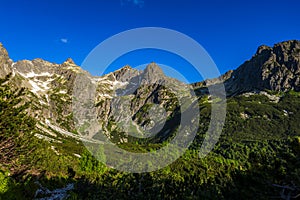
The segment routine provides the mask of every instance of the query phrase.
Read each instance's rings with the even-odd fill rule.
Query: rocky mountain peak
[[[3,57],[7,59],[8,57],[8,53],[6,49],[3,45],[4,44],[0,43],[0,57]]]
[[[0,44],[0,77],[3,77],[8,74],[12,72],[11,68],[12,62],[12,61],[9,57],[7,50],[5,48],[1,42]]]
[[[153,62],[148,65],[147,66],[143,72],[142,77],[142,79],[145,80],[141,82],[146,83],[154,83],[165,78],[163,71],[156,63]]]
[[[163,71],[155,62],[151,62],[153,63],[148,64],[145,70],[144,71],[145,74],[158,75],[164,75]]]
[[[64,63],[64,64],[75,65],[76,65],[72,58],[68,58]]]
[[[247,92],[270,90],[277,91],[281,91],[285,92],[291,90],[300,91],[300,41],[296,40],[289,40],[276,44],[272,47],[264,45],[260,46],[250,60],[245,62],[235,70],[231,70],[218,78],[207,80],[206,81],[192,84],[195,88],[202,88],[206,86],[218,84],[224,82],[227,94],[230,96],[241,94]]]
[[[117,81],[126,82],[130,81],[133,77],[137,77],[135,76],[139,75],[139,71],[135,69],[134,69],[128,65],[125,66],[121,68],[122,69],[117,70],[114,72],[113,73],[114,76]]]
[[[279,48],[280,48],[284,51],[288,51],[294,49],[299,49],[300,47],[300,41],[298,40],[288,40],[290,41],[285,41],[274,45],[274,49]]]
[[[132,70],[133,69],[130,65],[126,65],[119,70]]]
[[[291,40],[275,44],[272,48],[264,45],[259,47],[255,55],[248,61],[247,61],[235,70],[234,71],[229,79],[225,83],[226,88],[228,93],[232,95],[257,90],[265,90],[284,91],[293,90],[300,91],[300,41],[295,40]]]
[[[125,73],[127,71],[133,70],[133,68],[131,66],[127,65],[125,65],[125,66],[113,72],[116,76],[118,73]]]
[[[271,47],[264,45],[260,45],[262,46],[259,46],[257,50],[255,55],[263,54],[262,53],[262,52],[271,50]]]

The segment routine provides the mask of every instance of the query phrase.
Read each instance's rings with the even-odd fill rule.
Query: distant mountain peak
[[[8,57],[8,53],[6,49],[2,43],[0,43],[0,56],[3,56]]]
[[[233,72],[231,77],[225,83],[228,94],[239,94],[244,92],[248,92],[256,90],[265,90],[284,91],[293,90],[300,91],[300,41],[295,40],[291,40],[275,44],[272,48],[265,45],[260,46],[257,50],[256,54],[248,61],[247,61],[239,67]]]
[[[157,63],[153,62],[152,62],[147,65],[145,70],[148,71],[150,71],[163,72],[161,68],[159,67]]]
[[[0,77],[2,77],[12,72],[11,67],[13,61],[10,59],[8,53],[6,49],[1,42],[0,45],[1,43],[0,48]]]
[[[148,64],[144,71],[144,74],[147,74],[151,76],[164,75],[163,71],[155,62],[151,62],[153,63]]]
[[[126,65],[119,70],[131,70],[133,68],[129,65]]]
[[[126,82],[130,80],[134,77],[138,75],[139,74],[138,70],[134,69],[130,66],[129,65],[125,65],[125,66],[111,73],[115,76],[115,77],[117,81]]]
[[[115,74],[121,73],[125,73],[127,71],[136,70],[134,69],[130,66],[128,65],[126,65],[121,68],[113,72]]]
[[[65,64],[67,64],[76,65],[72,58],[68,58],[64,63]]]
[[[291,90],[300,91],[300,41],[296,40],[290,40],[275,44],[271,47],[264,45],[259,46],[256,52],[251,59],[245,62],[235,70],[231,70],[220,77],[193,84],[194,88],[198,88],[221,83],[225,84],[227,95],[232,96],[248,92],[269,90],[285,92]]]
[[[261,54],[263,51],[267,50],[271,50],[271,47],[270,47],[266,45],[262,45],[260,46],[259,46],[257,50],[255,55]]]
[[[290,48],[300,47],[299,44],[300,46],[300,41],[298,40],[289,40],[285,41],[275,44],[274,47],[281,46],[285,46],[289,48],[292,47]]]
[[[145,84],[151,84],[156,83],[161,80],[165,78],[165,76],[162,70],[156,63],[152,62],[153,63],[148,64],[144,71],[143,71],[141,75],[142,79],[142,83]]]

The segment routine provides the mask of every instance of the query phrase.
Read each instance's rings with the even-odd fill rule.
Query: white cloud
[[[68,39],[66,38],[61,38],[60,40],[61,42],[66,44],[67,42],[68,44]]]
[[[144,5],[144,1],[142,0],[133,0],[133,5],[134,3],[137,7],[138,6],[142,7]]]
[[[143,1],[145,0],[121,0],[120,3],[121,1],[121,6],[128,5],[129,4],[133,4],[131,5],[137,6],[141,8],[143,7],[145,2]]]

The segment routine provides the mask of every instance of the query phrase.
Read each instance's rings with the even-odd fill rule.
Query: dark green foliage
[[[5,79],[0,79],[0,145],[1,163],[11,167],[15,165],[14,161],[21,159],[21,155],[27,152],[31,146],[29,141],[33,134],[27,134],[32,132],[35,126],[35,121],[31,117],[26,114],[26,110],[29,106],[29,104],[22,101],[22,98],[25,93],[24,89],[11,89],[8,83],[10,76],[9,74]]]
[[[24,95],[28,92],[23,89],[16,89],[9,83],[10,75],[4,79],[0,79],[0,164],[0,177],[0,199],[32,199],[34,195],[35,191],[38,187],[35,183],[34,176],[41,176],[40,180],[44,179],[46,180],[53,175],[59,177],[68,176],[68,166],[77,165],[73,157],[67,156],[58,156],[53,152],[49,143],[39,139],[33,135],[39,132],[35,128],[36,121],[27,112],[31,104],[25,101]],[[51,185],[53,181],[46,181]]]
[[[78,199],[138,199],[142,198],[149,199],[254,199],[268,199],[271,197],[280,197],[281,190],[273,186],[272,184],[284,185],[293,183],[299,186],[299,169],[300,165],[299,158],[299,154],[293,150],[293,145],[300,145],[293,139],[288,140],[256,142],[248,142],[232,143],[225,141],[221,141],[212,152],[205,159],[199,159],[197,150],[189,150],[178,160],[171,165],[165,168],[155,172],[138,174],[131,174],[123,173],[112,170],[104,174],[98,179],[91,181],[87,178],[77,183],[77,191],[73,194]]]
[[[98,152],[95,152],[97,156],[96,159],[89,151],[85,150],[82,154],[80,160],[80,169],[84,172],[88,174],[92,174],[97,176],[101,175],[107,171],[107,168],[102,162],[105,162],[105,160],[104,149],[100,147],[97,151]],[[101,162],[99,161],[103,161]]]
[[[250,140],[273,139],[280,139],[299,134],[300,132],[300,124],[297,122],[300,116],[299,112],[300,110],[300,98],[293,95],[285,94],[278,103],[270,102],[266,96],[260,95],[256,95],[249,97],[244,97],[242,96],[229,99],[228,102],[226,123],[224,133],[226,136],[235,140]],[[246,114],[247,117],[243,119],[242,114]]]

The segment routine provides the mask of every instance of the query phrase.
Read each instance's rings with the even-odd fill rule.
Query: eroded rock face
[[[6,76],[7,75],[12,72],[11,68],[12,62],[13,64],[12,60],[10,60],[7,50],[3,47],[2,43],[0,43],[0,77],[2,77],[2,78]]]
[[[10,59],[6,49],[5,49],[1,43],[0,48],[0,76],[1,78],[10,73],[12,74],[10,83],[11,87],[24,88],[28,90],[27,94],[23,100],[31,103],[31,108],[28,110],[29,114],[38,119],[38,121],[44,123],[46,119],[50,119],[51,123],[61,126],[63,128],[70,130],[74,130],[74,124],[72,121],[72,93],[74,81],[78,73],[84,71],[70,59],[61,64],[52,63],[41,59],[25,60],[14,62]]]
[[[272,47],[270,47],[263,45],[258,48],[254,56],[232,72],[232,69],[220,77],[193,84],[195,88],[224,83],[225,85],[226,91],[229,96],[240,94],[253,91],[261,90],[286,91],[291,90],[300,91],[300,41],[292,40],[276,44]]]
[[[222,83],[227,80],[231,77],[233,72],[235,71],[233,70],[229,70],[229,71],[219,77],[211,79],[208,79],[204,81],[200,82],[198,82],[191,84],[194,88],[196,88],[208,86],[214,85]]]
[[[189,91],[189,86],[174,79],[165,76],[160,67],[154,63],[150,63],[144,71],[139,71],[126,66],[117,71],[104,76],[97,79],[98,88],[97,89],[97,114],[101,122],[102,128],[108,132],[116,130],[125,132],[129,129],[136,133],[141,133],[146,130],[159,129],[152,124],[163,124],[165,118],[169,117],[178,107],[178,99],[179,99],[186,95],[185,91]],[[126,125],[124,130],[124,124]]]
[[[300,90],[300,84],[299,80],[300,76],[300,41],[293,40],[291,41],[283,42],[275,45],[271,48],[272,47],[263,46],[259,47],[255,55],[248,61],[247,61],[233,72],[230,78],[225,82],[226,88],[228,93],[232,95],[255,90],[265,90],[265,89],[277,91],[287,91],[292,89],[298,91]]]

